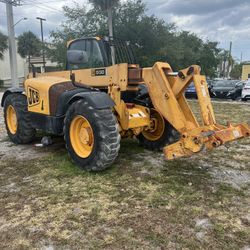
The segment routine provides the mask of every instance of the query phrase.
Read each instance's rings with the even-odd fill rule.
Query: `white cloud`
[[[197,34],[203,38],[220,42],[221,47],[228,49],[231,40],[233,43],[233,53],[234,57],[239,59],[242,51],[243,55],[243,60],[250,60],[250,0],[244,0],[187,0],[178,1],[174,0],[145,0],[148,7],[148,12],[162,18],[168,22],[175,22],[180,29],[188,30]]]

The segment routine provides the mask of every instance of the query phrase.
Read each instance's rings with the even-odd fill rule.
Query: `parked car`
[[[241,98],[242,92],[244,87],[246,83],[246,81],[238,81],[235,85],[235,86],[234,90],[230,91],[229,94],[229,98],[230,96],[232,100],[242,99]]]
[[[241,99],[243,101],[248,101],[246,100],[250,99],[250,78],[246,83],[244,87],[243,87]]]
[[[195,87],[193,82],[186,88],[185,95],[187,98],[197,98],[196,88]]]
[[[245,83],[244,81],[232,80],[220,80],[222,81],[217,81],[215,86],[213,86],[212,91],[214,97],[219,98],[225,98],[235,100],[239,98],[241,98],[242,90]]]
[[[214,95],[212,91],[213,88],[216,84],[217,80],[207,80],[208,88],[210,96],[210,97],[214,97]]]
[[[187,88],[185,92],[185,96],[188,98],[197,98],[197,95],[195,87],[193,81]],[[212,80],[207,80],[208,89],[209,91],[210,97],[213,97],[212,89],[215,84],[216,81]]]

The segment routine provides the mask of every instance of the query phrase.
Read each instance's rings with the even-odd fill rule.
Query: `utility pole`
[[[6,4],[7,22],[8,30],[9,50],[10,61],[11,79],[11,83],[12,87],[19,87],[18,71],[17,66],[17,54],[16,45],[14,28],[13,13],[13,6],[17,6],[20,5],[20,1],[18,0],[0,0],[0,2],[2,2]]]
[[[44,43],[43,28],[43,21],[46,21],[46,19],[39,17],[35,18],[39,20],[40,20],[41,32],[42,48],[43,64],[43,72],[45,72],[45,64],[46,66],[45,57],[45,48]]]
[[[230,78],[230,71],[231,61],[232,47],[232,41],[230,41],[230,45],[228,59],[227,75],[227,78]]]
[[[243,52],[241,52],[241,62],[242,64],[243,56]]]

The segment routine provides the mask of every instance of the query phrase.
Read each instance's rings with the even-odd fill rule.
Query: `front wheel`
[[[76,164],[87,171],[100,171],[106,169],[113,163],[117,156],[120,148],[120,136],[118,128],[118,124],[114,115],[110,109],[101,109],[103,110],[94,109],[86,100],[79,100],[72,104],[66,114],[64,122],[64,136],[68,153]]]
[[[171,124],[164,119],[161,114],[159,114],[156,110],[152,109],[151,108],[150,114],[151,112],[151,128],[147,130],[145,130],[140,134],[136,137],[139,141],[140,145],[141,145],[147,149],[154,151],[158,151],[162,150],[165,146],[173,143],[177,141],[179,136],[178,132],[171,126]]]
[[[4,102],[4,115],[5,123],[7,131],[9,137],[14,143],[19,144],[24,144],[32,142],[34,140],[36,131],[31,125],[31,122],[29,114],[27,107],[27,97],[21,94],[11,94],[6,97],[6,98]]]

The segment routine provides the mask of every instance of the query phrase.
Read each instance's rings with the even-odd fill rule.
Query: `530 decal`
[[[39,104],[40,102],[40,96],[38,90],[35,89],[31,87],[28,87],[28,104],[29,106],[33,106]]]
[[[97,69],[92,69],[91,74],[93,76],[106,76],[107,75],[106,68],[99,68]]]

